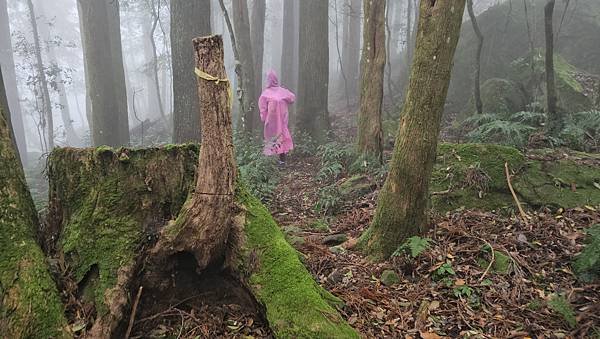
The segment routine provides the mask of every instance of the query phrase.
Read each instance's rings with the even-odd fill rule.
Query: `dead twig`
[[[135,317],[140,298],[143,290],[143,286],[140,286],[134,302],[130,317],[129,324],[125,335],[125,339],[129,339],[134,323]]]
[[[526,225],[527,223],[528,225],[528,217],[524,210],[523,209],[519,200],[513,188],[510,177],[510,173],[509,169],[508,162],[505,162],[505,171],[507,182],[513,198],[517,206],[521,216]]]

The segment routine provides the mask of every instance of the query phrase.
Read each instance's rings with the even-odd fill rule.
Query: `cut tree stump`
[[[268,211],[255,197],[251,196],[238,178],[234,159],[228,82],[198,78],[203,142],[199,152],[194,146],[188,145],[139,150],[101,148],[97,149],[58,149],[51,154],[49,162],[49,176],[51,183],[50,211],[53,222],[47,231],[56,239],[56,256],[64,258],[79,289],[77,294],[83,301],[87,300],[95,308],[95,320],[86,336],[106,338],[124,335],[127,327],[135,293],[142,285],[144,290],[138,310],[144,311],[144,295],[160,296],[183,290],[174,278],[175,270],[187,269],[193,275],[221,274],[242,289],[258,307],[276,338],[355,338],[359,335],[345,322],[335,308],[342,302],[318,285],[300,261],[297,252],[289,245]],[[219,35],[194,40],[197,68],[214,78],[225,79],[222,39]],[[194,263],[192,268],[181,264],[181,258]],[[197,285],[194,295],[201,292],[201,286]]]

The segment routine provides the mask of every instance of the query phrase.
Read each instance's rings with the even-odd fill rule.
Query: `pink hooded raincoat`
[[[270,155],[284,154],[293,149],[293,141],[288,126],[288,105],[295,101],[295,95],[287,89],[280,86],[275,72],[271,70],[267,75],[267,86],[262,93],[259,99],[260,118],[264,123],[264,155]]]

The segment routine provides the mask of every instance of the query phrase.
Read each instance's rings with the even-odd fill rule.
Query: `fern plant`
[[[413,258],[417,257],[427,250],[430,246],[431,239],[427,238],[422,238],[418,236],[414,236],[409,238],[401,245],[399,247],[392,255],[393,257],[400,256],[405,253],[408,254]]]
[[[561,139],[563,139],[568,147],[579,150],[591,152],[600,150],[600,111],[596,110],[592,110],[590,111],[580,112],[568,115],[566,121],[565,127],[561,134]]]
[[[486,114],[476,115],[465,120],[465,124],[467,128],[474,128],[467,134],[467,138],[474,142],[490,143],[494,143],[512,146],[521,148],[526,145],[529,137],[535,130],[541,127],[545,117],[544,113],[522,111],[515,113],[507,117],[500,114]]]
[[[328,181],[337,179],[345,170],[350,162],[353,155],[353,151],[350,147],[342,145],[336,142],[331,142],[318,147],[318,155],[320,158],[321,168],[317,174],[317,179],[321,181]]]

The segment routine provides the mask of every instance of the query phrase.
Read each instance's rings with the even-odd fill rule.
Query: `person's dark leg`
[[[279,158],[280,162],[285,163],[286,161],[286,154],[284,153],[280,154],[279,153]]]

